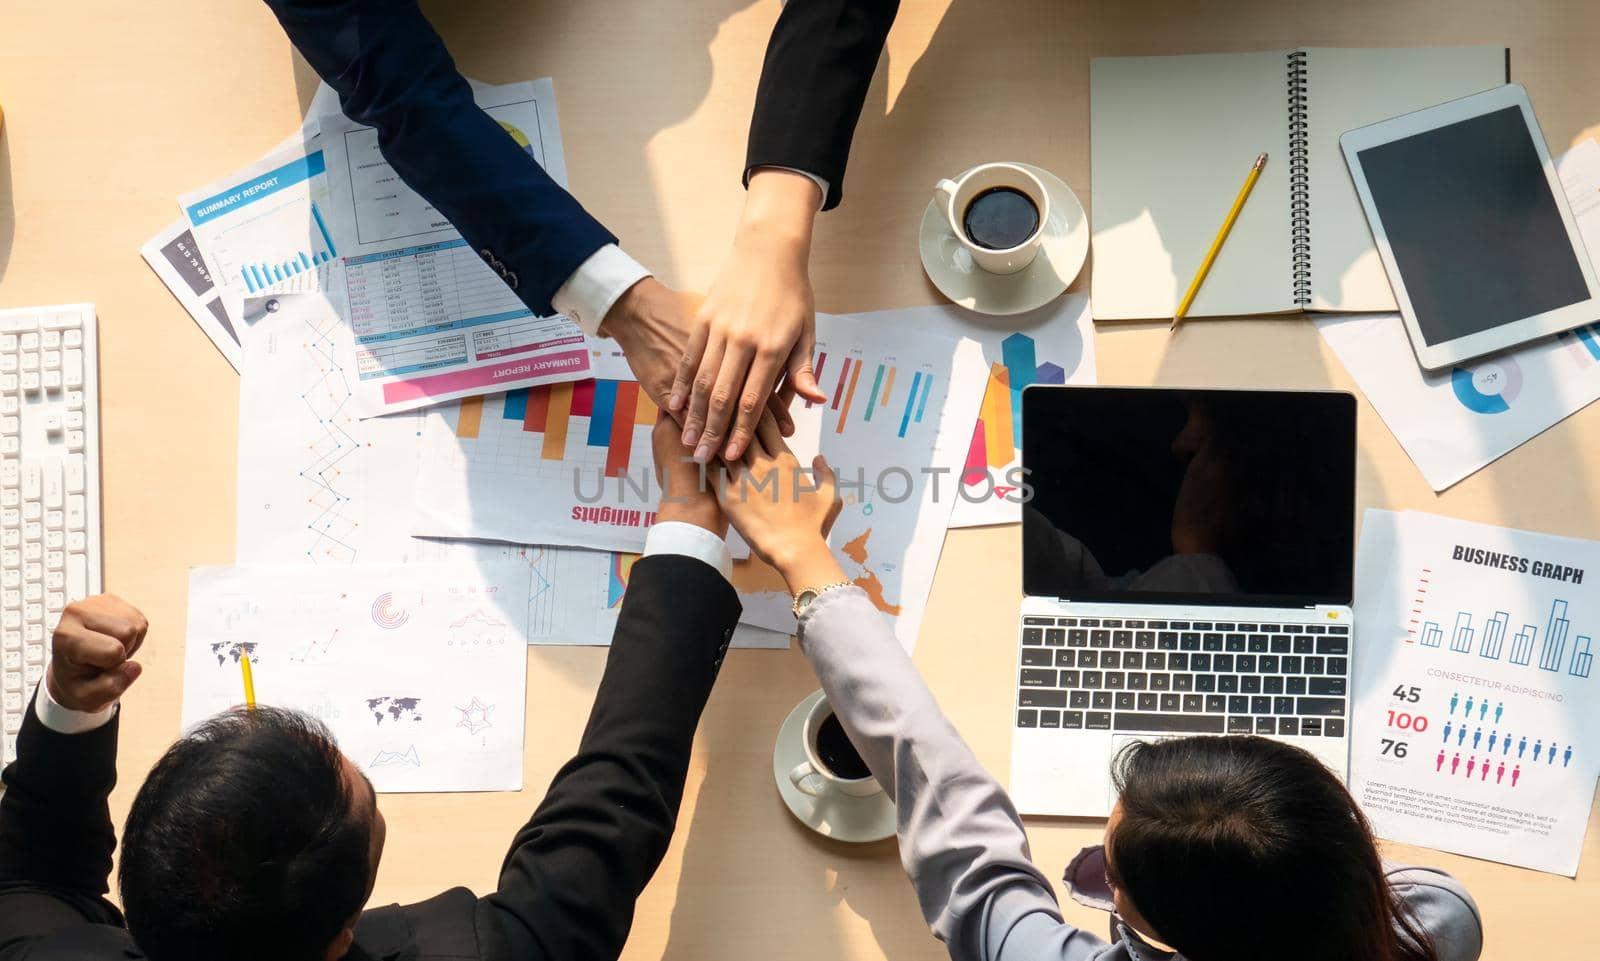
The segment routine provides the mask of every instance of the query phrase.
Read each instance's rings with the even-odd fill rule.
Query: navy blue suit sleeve
[[[516,293],[537,315],[551,315],[553,294],[592,253],[617,239],[562,188],[489,116],[475,105],[469,85],[458,71],[444,43],[413,0],[266,0],[290,39],[314,70],[338,93],[346,116],[377,131],[381,152],[405,182],[446,216],[476,251],[488,251],[517,276]]]

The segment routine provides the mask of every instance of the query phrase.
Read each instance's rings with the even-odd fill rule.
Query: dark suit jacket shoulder
[[[288,36],[313,69],[338,93],[346,116],[376,130],[383,155],[404,182],[446,216],[473,248],[489,261],[535,315],[550,315],[554,293],[592,253],[617,239],[560,186],[491,117],[474,104],[472,93],[441,39],[413,0],[266,0]]]
[[[748,142],[745,177],[757,166],[786,166],[820,176],[830,183],[824,210],[839,204],[851,142],[877,64],[898,9],[898,0],[788,0],[771,34],[757,91]]]

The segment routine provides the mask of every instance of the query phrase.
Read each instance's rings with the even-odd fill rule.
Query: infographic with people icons
[[[1600,634],[1600,544],[1423,514],[1372,510],[1366,514],[1358,555],[1356,593],[1355,707],[1352,722],[1351,790],[1381,837],[1570,876],[1575,875],[1600,765],[1600,679],[1591,679],[1594,638]]]

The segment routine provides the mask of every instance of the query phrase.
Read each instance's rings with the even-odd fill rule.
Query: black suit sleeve
[[[748,144],[745,178],[758,166],[786,166],[820,176],[830,183],[824,210],[839,204],[850,145],[874,71],[898,9],[898,0],[788,0],[771,35],[757,91]]]
[[[105,898],[116,840],[106,801],[116,781],[118,716],[94,731],[67,736],[47,729],[38,719],[31,701],[18,734],[17,760],[4,769],[5,793],[0,799],[0,948],[27,937],[78,925],[121,923],[120,913]]]
[[[471,91],[443,43],[414,0],[266,0],[289,37],[314,70],[338,93],[346,116],[376,129],[382,154],[403,180],[449,219],[475,251],[487,251],[505,266],[505,275],[527,307],[540,316],[555,312],[550,300],[565,281],[596,250],[617,240],[539,166],[494,119],[475,105]]]
[[[683,792],[694,733],[741,611],[737,595],[720,573],[701,561],[677,554],[642,558],[633,569],[602,680],[576,756],[557,775],[542,804],[516,838],[502,868],[498,891],[485,899],[511,944],[511,958],[601,961],[618,957],[631,926],[635,901],[655,871],[670,842]]]

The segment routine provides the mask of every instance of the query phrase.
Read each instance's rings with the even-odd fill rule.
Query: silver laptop
[[[1031,489],[1023,524],[1023,579],[1010,792],[1021,813],[1105,817],[1115,801],[1109,771],[1112,758],[1127,741],[1205,734],[1255,734],[1305,748],[1345,779],[1348,771],[1355,479],[1355,400],[1347,393],[1030,386],[1022,393],[1023,463]]]

